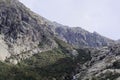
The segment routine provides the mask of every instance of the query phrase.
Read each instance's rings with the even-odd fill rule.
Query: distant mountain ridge
[[[53,23],[55,27],[54,26],[52,30],[56,33],[56,34],[59,38],[67,42],[68,43],[73,45],[77,47],[82,47],[80,46],[84,47],[82,46],[94,47],[98,47],[107,46],[115,42],[114,41],[114,40],[107,38],[103,36],[102,36],[96,32],[91,33],[79,27],[71,27],[65,26],[55,22],[53,22]]]

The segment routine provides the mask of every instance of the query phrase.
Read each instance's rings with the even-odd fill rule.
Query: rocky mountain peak
[[[2,40],[0,44],[1,44],[0,46],[2,46],[4,41],[4,45],[7,46],[3,49],[0,49],[0,51],[4,50],[5,50],[6,54],[13,55],[17,55],[23,53],[27,53],[28,51],[32,51],[28,53],[30,55],[34,53],[37,53],[41,51],[38,47],[39,44],[40,48],[42,46],[44,46],[44,49],[48,49],[52,48],[55,44],[54,40],[52,39],[53,37],[53,33],[49,28],[49,21],[46,19],[40,16],[39,16],[26,7],[21,3],[17,0],[1,0],[0,5],[0,36],[2,36],[1,39]],[[7,55],[3,57],[5,58],[4,59],[9,56]],[[0,55],[4,55],[2,54],[4,53],[0,52]],[[3,59],[2,57],[1,59]]]

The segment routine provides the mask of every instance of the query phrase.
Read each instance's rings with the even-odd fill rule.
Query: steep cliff
[[[0,41],[0,47],[3,47],[1,48],[0,49],[0,59],[4,61],[5,59],[11,57],[9,56],[13,56],[17,55],[22,56],[21,53],[25,55],[22,57],[26,57],[25,58],[32,55],[33,54],[37,53],[42,51],[51,49],[57,46],[54,40],[53,41],[54,36],[52,31],[49,28],[49,21],[46,19],[34,13],[27,8],[21,3],[17,0],[0,0]],[[30,54],[27,54],[28,53]]]

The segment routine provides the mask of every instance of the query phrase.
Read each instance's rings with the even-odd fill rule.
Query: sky
[[[91,32],[93,32],[95,31],[102,35],[115,40],[120,39],[120,0],[19,0],[33,11],[42,16],[52,21],[55,21],[62,24],[67,25],[71,27],[82,27],[82,28],[87,30]]]

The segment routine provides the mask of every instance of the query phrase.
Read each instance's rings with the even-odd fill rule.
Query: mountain
[[[13,63],[16,63],[22,59],[26,59],[26,58],[31,56],[34,54],[44,51],[52,49],[55,47],[57,47],[57,45],[54,39],[56,37],[67,42],[67,43],[71,44],[76,47],[81,47],[85,46],[94,47],[106,46],[113,42],[113,40],[106,38],[96,33],[91,33],[85,30],[78,27],[73,28],[71,27],[64,26],[60,24],[53,22],[50,21],[36,14],[26,7],[21,3],[17,0],[0,0],[0,45],[0,60],[5,61],[5,60],[9,61],[8,60]],[[18,58],[13,60],[13,56],[15,59],[15,57]]]
[[[84,64],[83,65],[81,69],[81,70],[82,71],[75,76],[79,76],[80,80],[120,80],[120,62],[119,64],[120,58],[120,45],[118,44],[114,44],[116,45],[112,45],[110,46],[97,49],[91,50],[92,51],[91,54],[92,59],[86,63]]]
[[[17,0],[0,0],[0,60],[4,61],[5,60],[9,58],[14,56],[18,56],[22,58],[26,58],[32,55],[33,54],[43,51],[45,51],[51,49],[55,47],[57,47],[57,45],[53,39],[54,38],[53,33],[49,28],[49,21],[46,19],[34,13]],[[16,61],[10,60],[12,63],[12,61],[16,63]],[[21,56],[25,55],[24,56],[24,57]]]
[[[55,28],[54,26],[52,30],[56,33],[60,40],[61,39],[65,41],[70,44],[71,44],[77,47],[85,46],[89,47],[87,46],[92,47],[98,47],[107,46],[115,42],[114,41],[114,40],[107,38],[103,36],[102,36],[96,32],[91,33],[79,27],[70,27],[62,25],[58,23],[54,22]]]
[[[105,79],[114,80],[119,80],[120,78],[120,72],[119,70],[120,66],[119,62],[120,58],[119,52],[120,54],[120,46],[118,43],[114,44],[113,45],[114,41],[105,37],[102,36],[95,32],[91,33],[79,27],[70,27],[59,24],[48,20],[43,17],[38,15],[25,6],[17,0],[0,0],[0,80],[107,80]]]
[[[41,53],[35,54],[31,57],[24,60],[15,65],[8,64],[0,62],[0,80],[40,80],[73,80],[73,78],[77,80],[107,80],[105,79],[114,80],[119,80],[120,78],[120,63],[119,65],[120,57],[120,45],[112,45],[107,47],[97,48],[90,48],[76,49],[77,53],[77,56],[73,56],[68,54],[65,54],[69,52],[68,46],[70,49],[71,47],[71,46],[63,41],[59,40],[55,40],[58,42],[59,46],[59,48],[55,48],[52,50],[46,51]]]

